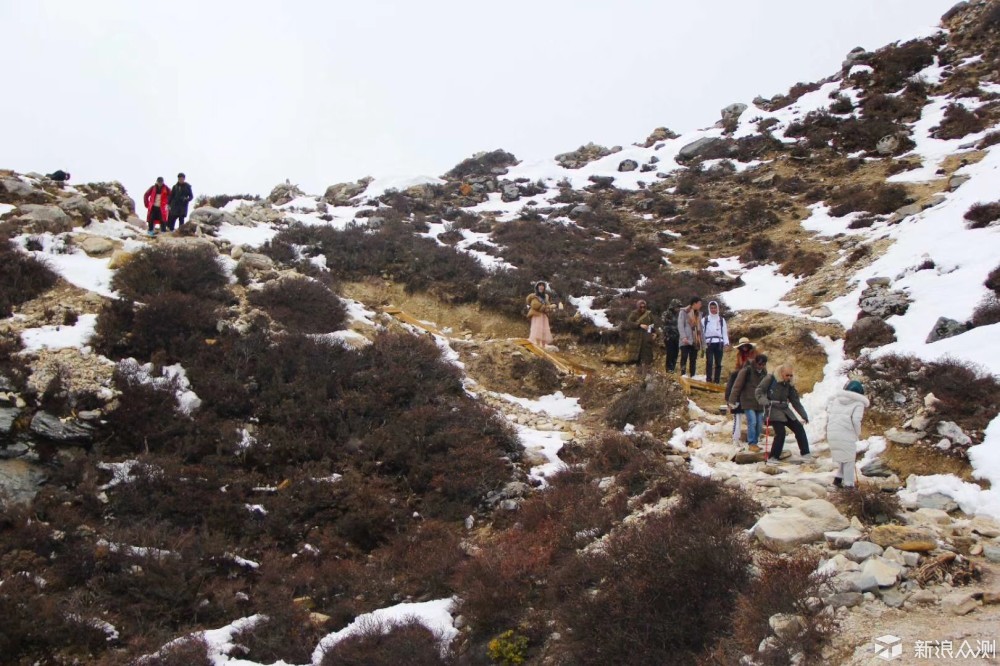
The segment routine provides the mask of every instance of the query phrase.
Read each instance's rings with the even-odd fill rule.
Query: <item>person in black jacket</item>
[[[184,173],[179,173],[177,182],[171,191],[169,199],[169,213],[167,223],[167,229],[174,232],[175,222],[178,227],[183,225],[188,212],[188,204],[193,198],[193,192],[190,184],[186,182],[186,177]]]
[[[777,464],[782,454],[786,431],[786,427],[794,433],[799,448],[801,462],[813,462],[813,457],[810,452],[808,438],[803,425],[809,422],[808,415],[800,400],[798,392],[792,382],[794,377],[793,367],[787,363],[780,366],[775,373],[766,375],[756,387],[755,396],[760,407],[764,409],[767,415],[767,419],[774,428],[774,438],[773,445],[767,459],[767,464]],[[801,418],[801,423],[796,417],[795,411]]]
[[[46,176],[50,180],[61,183],[68,182],[70,179],[70,173],[63,170],[58,170]]]
[[[682,306],[682,302],[676,299],[671,299],[667,308],[662,315],[663,340],[666,351],[666,355],[665,368],[667,373],[673,373],[676,371],[679,352],[680,337],[677,325],[678,314]]]

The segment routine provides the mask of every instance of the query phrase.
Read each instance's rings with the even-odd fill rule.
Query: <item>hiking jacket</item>
[[[770,421],[777,422],[785,422],[798,420],[793,410],[804,420],[808,420],[808,416],[800,401],[799,395],[794,385],[790,382],[778,381],[772,373],[768,373],[757,386],[755,396],[762,409],[768,414]],[[784,403],[784,408],[775,403]]]
[[[692,310],[690,305],[680,309],[677,318],[677,329],[679,336],[681,345],[691,345],[697,348],[701,348],[701,332],[697,318],[693,323],[691,320]]]
[[[745,411],[761,411],[763,408],[756,394],[757,388],[767,374],[766,369],[757,370],[752,362],[748,362],[738,373],[726,400],[731,404],[736,404]]]
[[[150,221],[156,197],[162,194],[162,197],[159,202],[159,206],[163,221],[166,221],[168,216],[168,204],[171,191],[169,187],[164,184],[158,194],[157,189],[157,185],[153,184],[145,193],[143,199],[144,206],[147,210],[147,222]]]
[[[189,183],[185,182],[183,183],[177,183],[171,192],[169,198],[169,208],[172,213],[183,216],[187,216],[188,206],[189,202],[193,200],[193,191]]]
[[[662,314],[661,321],[661,326],[663,330],[663,338],[665,346],[669,346],[672,344],[679,344],[680,337],[677,324],[677,318],[678,314],[677,309],[668,309]]]
[[[861,425],[864,412],[870,403],[866,396],[851,391],[839,390],[829,401],[827,407],[827,437],[833,461],[839,463],[854,463],[857,450],[857,442],[861,436]]]
[[[548,297],[546,294],[544,302],[538,294],[533,292],[526,297],[527,310],[526,317],[531,318],[540,315],[546,314],[551,307],[549,303]]]
[[[702,318],[701,322],[702,338],[705,345],[722,343],[727,346],[729,345],[728,328],[727,321],[722,317],[721,312],[715,315],[709,314]],[[709,311],[713,303],[719,309],[716,301],[709,302]]]

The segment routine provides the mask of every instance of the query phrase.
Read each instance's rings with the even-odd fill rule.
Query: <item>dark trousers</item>
[[[680,345],[680,366],[681,374],[685,374],[685,369],[689,367],[688,375],[692,378],[695,374],[698,351],[696,347],[692,345]]]
[[[721,380],[722,363],[724,347],[722,342],[713,342],[706,345],[706,381],[718,384]]]
[[[665,368],[668,373],[672,373],[675,372],[679,355],[679,340],[666,340],[666,359]]]
[[[161,230],[164,226],[164,221],[163,221],[161,208],[157,206],[151,209],[147,217],[148,231],[153,231],[156,223],[159,222],[161,226]]]
[[[185,222],[186,212],[182,211],[174,211],[172,208],[169,213],[166,225],[169,231],[174,231],[176,222],[176,226],[182,226]]]
[[[809,445],[806,433],[802,423],[796,420],[792,420],[787,422],[770,422],[774,429],[774,441],[768,457],[774,459],[780,458],[783,448],[786,432],[786,427],[792,431],[795,437],[801,455],[805,455],[809,453]]]

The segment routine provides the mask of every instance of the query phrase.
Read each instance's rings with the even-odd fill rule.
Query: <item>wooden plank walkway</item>
[[[698,390],[716,393],[725,393],[725,385],[712,383],[690,378],[681,375],[678,380],[686,394],[691,394],[692,390]]]

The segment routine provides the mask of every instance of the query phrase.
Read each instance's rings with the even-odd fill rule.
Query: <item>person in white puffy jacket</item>
[[[858,441],[861,437],[861,424],[865,409],[871,404],[864,394],[864,389],[860,381],[852,380],[829,401],[828,406],[827,438],[833,462],[838,465],[834,480],[835,486],[855,487],[855,464]]]

